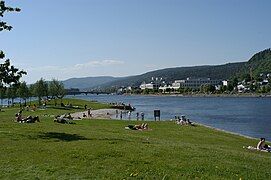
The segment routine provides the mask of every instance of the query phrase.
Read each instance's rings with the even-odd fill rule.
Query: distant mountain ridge
[[[138,86],[143,82],[150,82],[152,77],[156,77],[163,78],[165,81],[170,83],[176,80],[186,79],[187,77],[196,78],[201,78],[222,79],[227,79],[231,77],[232,73],[236,73],[240,71],[244,64],[245,63],[229,63],[229,64],[214,66],[202,66],[186,67],[182,67],[170,68],[153,71],[140,75],[123,78],[122,81],[118,80],[104,84],[103,83],[102,87],[119,86]]]
[[[76,78],[72,78],[62,81],[64,85],[64,87],[68,89],[73,88],[78,88],[82,90],[85,89],[90,89],[96,87],[96,88],[103,84],[108,83],[121,79],[121,78],[114,77],[110,76],[100,76],[98,77],[90,77]]]
[[[271,49],[267,49],[252,56],[249,61],[245,62],[231,63],[220,65],[207,65],[203,66],[181,67],[169,68],[157,70],[149,72],[139,75],[119,78],[107,76],[103,77],[74,78],[64,81],[65,87],[73,87],[89,89],[100,88],[118,87],[125,86],[139,86],[143,82],[150,82],[152,77],[156,77],[163,78],[166,82],[170,83],[175,80],[186,79],[187,77],[196,78],[209,78],[219,80],[225,80],[230,79],[234,77],[241,77],[245,74],[252,72],[254,76],[258,76],[261,73],[271,73]]]

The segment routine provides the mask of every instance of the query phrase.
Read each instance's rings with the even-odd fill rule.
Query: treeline
[[[66,93],[63,83],[55,79],[51,79],[53,80],[49,82],[47,82],[42,78],[35,83],[28,86],[28,85],[24,82],[13,84],[9,86],[4,86],[0,87],[0,91],[1,107],[3,104],[3,100],[6,99],[8,100],[8,105],[9,105],[13,106],[14,102],[14,99],[19,98],[23,101],[24,106],[26,106],[27,102],[27,101],[31,103],[32,98],[37,98],[40,106],[42,103],[43,98],[48,97],[55,100],[55,104],[58,99],[62,100]]]
[[[231,63],[220,65],[202,66],[184,67],[168,68],[149,72],[139,75],[126,77],[118,80],[101,85],[101,88],[105,88],[114,86],[117,87],[139,86],[143,82],[150,82],[152,78],[162,78],[165,82],[170,84],[176,80],[186,79],[187,77],[194,78],[209,78],[219,80],[232,80],[237,77],[239,81],[251,75],[254,79],[258,78],[261,73],[271,73],[271,49],[266,49],[252,56],[247,62]]]
[[[220,85],[219,88],[209,84],[203,84],[198,88],[181,87],[178,89],[170,88],[164,89],[166,90],[156,89],[146,89],[142,90],[138,88],[130,90],[125,90],[121,93],[134,94],[181,94],[185,95],[198,94],[235,94],[240,93],[238,90],[238,86],[240,83],[237,78],[235,78],[231,81],[229,81],[227,86]],[[271,78],[269,78],[267,83],[263,85],[258,82],[254,81],[255,82],[242,82],[248,87],[248,91],[242,92],[243,93],[251,93],[270,94],[271,92]]]
[[[143,75],[130,76],[125,78],[101,85],[102,88],[112,87],[113,86],[120,87],[125,86],[123,87],[134,86],[139,86],[143,82],[150,82],[153,77],[156,78],[162,78],[166,83],[170,84],[177,80],[185,79],[189,77],[192,78],[208,78],[220,80],[225,80],[229,79],[235,75],[236,73],[240,72],[241,68],[244,66],[245,62],[240,62],[242,63],[230,63],[222,65],[210,66],[204,66],[184,67],[180,67],[163,69],[150,72],[142,74]]]

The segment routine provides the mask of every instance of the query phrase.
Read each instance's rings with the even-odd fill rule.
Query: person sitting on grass
[[[177,117],[177,119],[176,123],[179,125],[188,125],[195,126],[195,124],[194,123],[189,120],[191,119],[186,118],[183,114],[180,119],[180,117]]]
[[[15,118],[16,122],[22,122],[23,119],[21,113],[20,114],[21,110],[20,112],[15,114]]]
[[[126,127],[125,128],[125,129],[136,130],[148,130],[149,128],[147,123],[141,123],[143,124],[135,125],[129,125]]]
[[[265,143],[265,138],[260,138],[260,141],[258,143],[256,148],[259,150],[271,152],[271,146],[270,146],[266,144]]]

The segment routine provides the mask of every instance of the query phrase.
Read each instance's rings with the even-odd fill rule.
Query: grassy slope
[[[128,179],[134,177],[148,179],[178,179],[182,178],[235,179],[243,178],[256,179],[268,179],[271,175],[270,163],[271,163],[270,153],[253,152],[242,148],[243,145],[255,145],[257,141],[198,126],[196,127],[178,126],[172,122],[149,122],[152,131],[136,131],[124,130],[124,126],[135,122],[109,120],[87,120],[77,121],[75,125],[57,124],[53,123],[52,117],[46,117],[41,115],[46,114],[57,114],[68,110],[39,110],[34,113],[41,116],[41,123],[29,124],[13,123],[14,113],[19,110],[15,108],[6,110],[0,113],[0,178],[19,179],[28,179],[43,178],[54,179],[58,178],[65,179],[76,178],[85,179],[89,178],[106,179]],[[85,105],[84,101],[79,100],[72,104]],[[106,106],[105,104],[98,107]]]

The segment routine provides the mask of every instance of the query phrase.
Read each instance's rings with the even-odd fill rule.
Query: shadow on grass
[[[56,132],[46,132],[44,133],[43,133],[39,135],[38,134],[38,138],[45,139],[55,139],[60,141],[64,141],[68,142],[73,141],[84,140],[88,140],[88,138],[86,138],[86,137],[75,134],[60,133]]]
[[[83,140],[96,141],[107,141],[111,144],[116,144],[119,142],[136,142],[133,140],[128,140],[128,139],[109,137],[111,138],[106,137],[102,138],[87,138],[83,136],[81,136],[77,134],[73,134],[54,132],[41,132],[37,135],[29,135],[27,136],[29,139],[36,140],[41,139],[48,140],[63,141],[67,142]],[[20,135],[24,137],[25,137],[25,135]]]

